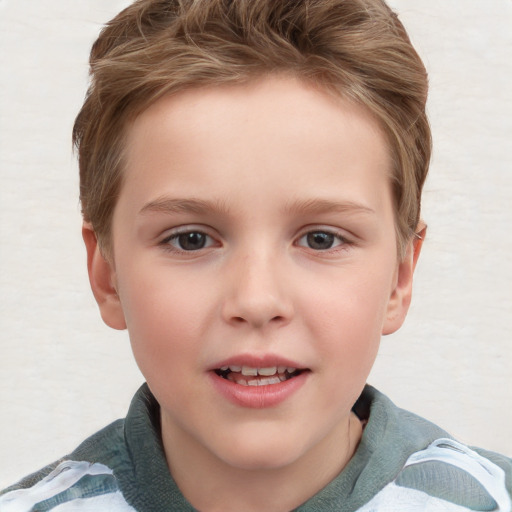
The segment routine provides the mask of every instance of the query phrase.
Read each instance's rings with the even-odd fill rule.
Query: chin
[[[249,440],[247,438],[237,443],[230,440],[229,447],[225,447],[220,451],[222,460],[229,466],[244,470],[251,471],[277,470],[288,466],[294,463],[303,455],[302,451],[299,447],[299,443],[293,443],[291,438],[284,439],[280,436],[266,436],[257,440],[253,439]]]

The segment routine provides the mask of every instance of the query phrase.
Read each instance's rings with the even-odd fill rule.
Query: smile
[[[229,365],[231,366],[223,366],[214,372],[221,377],[231,382],[244,386],[266,386],[279,384],[299,375],[302,371],[292,367],[278,366],[260,368],[245,366]]]
[[[291,399],[310,379],[313,372],[310,368],[301,366],[298,362],[270,354],[257,356],[246,354],[240,354],[229,359],[217,362],[208,372],[213,389],[237,407],[253,409],[262,409],[278,406],[282,403]]]

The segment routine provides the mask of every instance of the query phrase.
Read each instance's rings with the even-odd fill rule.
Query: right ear
[[[103,320],[109,327],[120,330],[126,329],[126,323],[121,303],[116,288],[116,276],[113,263],[108,261],[101,252],[96,235],[90,223],[83,222],[82,233],[87,252],[87,263],[89,279],[92,290],[99,307],[101,316]]]

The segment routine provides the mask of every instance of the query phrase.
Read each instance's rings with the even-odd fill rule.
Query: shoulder
[[[128,456],[124,441],[123,431],[124,421],[118,420],[87,439],[70,454],[27,477],[15,485],[0,493],[0,510],[7,512],[15,512],[29,510],[50,510],[58,505],[61,511],[74,510],[80,500],[80,510],[89,511],[96,510],[129,511],[133,510],[125,501],[120,491],[116,475],[127,463]]]
[[[125,419],[116,421],[87,439],[68,455],[0,493],[0,510],[4,512],[53,511],[63,512],[80,510],[85,512],[103,510],[118,512],[141,510],[154,512],[166,510],[191,510],[177,488],[170,474],[161,444],[159,407],[146,384],[134,396]]]
[[[70,512],[78,509],[84,512],[91,512],[101,510],[108,510],[114,512],[134,512],[134,510],[125,500],[119,489],[113,470],[100,463],[92,463],[85,461],[64,460],[47,475],[29,487],[16,486],[11,490],[7,490],[0,498],[0,509],[4,512],[22,512],[36,510],[51,510],[58,507],[59,512]]]
[[[440,438],[428,445],[425,449],[412,453],[394,480],[387,485],[364,507],[360,508],[358,512],[368,512],[378,510],[382,512],[410,512],[411,510],[456,512],[471,511],[511,511],[512,507],[512,460],[501,455],[470,448],[452,439]]]
[[[372,454],[368,461],[371,466],[376,456],[381,460],[394,461],[392,465],[380,463],[379,468],[386,467],[388,481],[358,512],[368,512],[378,510],[382,512],[409,512],[413,510],[443,511],[450,512],[498,510],[511,512],[512,508],[512,459],[499,454],[467,446],[453,439],[443,430],[423,418],[395,406],[390,400],[373,388],[366,388],[365,393],[371,412],[366,441]]]

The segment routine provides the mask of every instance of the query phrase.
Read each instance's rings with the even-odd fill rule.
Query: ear
[[[102,253],[99,247],[95,233],[92,227],[89,223],[84,222],[82,229],[82,235],[86,246],[87,254],[87,263],[89,279],[92,291],[99,307],[101,316],[104,322],[109,326],[115,329],[121,330],[126,329],[126,324],[122,307],[116,288],[116,276],[113,262],[109,262]]]
[[[427,226],[421,221],[415,235],[408,245],[405,257],[398,265],[395,286],[392,292],[388,305],[387,312],[382,331],[383,335],[391,334],[399,329],[405,320],[410,305],[412,293],[413,274],[420,254],[423,242],[426,235]]]

